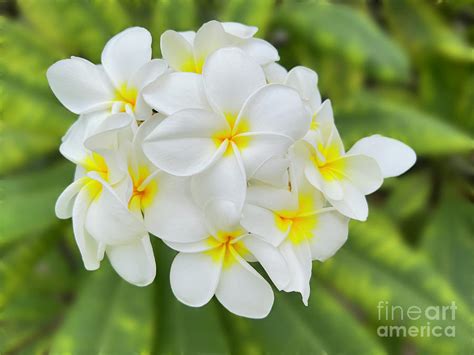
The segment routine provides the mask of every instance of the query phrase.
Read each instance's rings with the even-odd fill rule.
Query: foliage
[[[473,108],[474,97],[473,50],[469,43],[474,37],[471,23],[474,13],[469,1],[390,0],[365,2],[361,1],[189,0],[54,0],[16,0],[0,5],[6,14],[0,18],[2,54],[0,58],[1,149],[0,300],[0,353],[53,354],[211,353],[215,354],[308,353],[352,354],[429,353],[451,354],[472,353],[474,231],[473,216],[472,159],[474,125]],[[321,93],[332,100],[337,120],[348,147],[363,136],[378,133],[398,138],[415,148],[420,160],[407,176],[387,181],[386,188],[370,197],[371,213],[366,224],[352,222],[349,242],[329,262],[314,265],[310,306],[304,307],[296,294],[278,294],[272,313],[266,320],[251,321],[224,312],[216,301],[196,310],[182,305],[171,294],[168,275],[172,253],[161,246],[160,240],[153,240],[158,262],[157,281],[147,288],[136,288],[118,279],[105,261],[100,271],[85,272],[72,237],[70,222],[62,223],[54,216],[54,200],[73,177],[73,165],[61,162],[57,145],[75,116],[61,107],[48,88],[44,72],[54,61],[74,54],[98,62],[103,45],[113,34],[131,25],[147,26],[154,36],[154,54],[159,57],[159,37],[163,29],[192,30],[211,18],[260,26],[260,34],[278,46],[285,66],[301,64],[314,68],[319,74]],[[377,305],[382,300],[404,307],[456,304],[456,337],[378,338],[377,327],[388,323],[378,317]],[[425,321],[395,318],[389,324],[422,326]]]

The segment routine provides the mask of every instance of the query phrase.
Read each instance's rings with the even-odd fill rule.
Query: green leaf
[[[421,57],[426,54],[427,50],[435,51],[445,56],[462,61],[472,62],[473,58],[472,54],[472,50],[465,41],[443,22],[441,13],[437,13],[430,5],[423,1],[411,0],[399,0],[384,2],[384,9],[388,22],[394,33],[398,35],[405,46],[411,49]]]
[[[444,327],[454,325],[456,329],[456,337],[410,337],[409,339],[426,352],[449,353],[468,353],[471,345],[471,314],[468,307],[457,293],[452,289],[447,281],[431,267],[427,260],[404,244],[396,228],[388,218],[372,212],[367,223],[352,222],[349,240],[336,256],[320,266],[314,266],[315,272],[363,311],[376,326],[397,325],[420,328],[430,322],[431,326],[439,326]],[[445,321],[427,318],[424,313],[429,306],[448,306],[456,302],[457,308],[454,321],[449,313]],[[385,308],[378,309],[380,303],[383,307],[388,301],[388,307],[399,305],[405,312],[402,317],[399,310],[392,319],[389,308],[389,317],[385,316]],[[421,307],[423,314],[420,319],[410,319],[405,313],[412,306]],[[375,335],[378,329],[373,329]]]
[[[265,35],[274,10],[275,0],[261,0],[257,1],[247,0],[230,0],[225,2],[219,14],[220,21],[233,22],[240,22],[249,25],[256,26],[259,28],[258,37],[264,37]]]
[[[154,5],[153,13],[151,15],[152,18],[151,23],[151,31],[154,38],[153,45],[153,50],[154,56],[159,56],[161,52],[160,49],[160,41],[159,39],[163,32],[167,30],[184,31],[196,30],[196,2],[192,0],[158,0]]]
[[[2,194],[2,202],[0,205],[0,213],[2,217],[0,242],[0,246],[22,238],[29,241],[53,225],[59,222],[54,212],[55,201],[61,192],[72,179],[73,171],[72,165],[68,163],[63,162],[34,173],[27,173],[22,175],[14,176],[5,179],[0,182],[0,190]]]
[[[54,338],[50,352],[61,354],[67,353],[74,354],[88,354],[101,353],[106,354],[121,353],[128,354],[132,353],[149,354],[151,350],[152,336],[151,288],[141,288],[128,284],[119,278],[107,263],[103,262],[100,270],[96,271],[88,277],[80,291],[76,301],[68,313],[63,323]]]
[[[183,354],[194,353],[230,354],[230,350],[227,340],[228,336],[225,332],[220,323],[219,314],[222,310],[217,308],[215,302],[211,301],[208,305],[200,308],[194,308],[186,306],[178,301],[174,296],[171,290],[169,282],[169,272],[172,261],[176,253],[166,248],[164,244],[160,243],[154,243],[155,249],[156,259],[159,266],[158,275],[161,275],[160,279],[156,281],[157,292],[156,297],[157,329],[155,344],[155,352],[159,354],[169,354],[178,352]]]
[[[472,310],[474,310],[474,299],[471,294],[474,288],[474,281],[469,270],[474,270],[474,221],[472,217],[474,216],[474,205],[465,199],[457,196],[454,192],[450,191],[445,194],[446,197],[442,200],[440,205],[430,217],[430,222],[426,229],[424,234],[422,247],[430,259],[434,267],[449,280],[453,287],[463,296],[465,301],[470,304]]]
[[[405,53],[366,16],[362,13],[345,6],[318,2],[316,3],[302,3],[283,6],[279,10],[276,23],[287,28],[291,36],[290,41],[304,42],[306,46],[319,48],[322,53],[329,52],[345,57],[352,63],[364,63],[366,71],[382,79],[400,81],[409,78],[409,62]]]
[[[274,306],[269,316],[262,320],[251,320],[238,317],[227,313],[223,313],[228,320],[227,325],[230,329],[235,348],[242,354],[262,353],[303,354],[385,354],[374,335],[368,333],[360,323],[322,286],[313,280],[312,285],[312,294],[310,298],[308,307],[304,306],[298,293],[276,293]],[[345,342],[340,341],[340,334],[344,334]],[[220,312],[226,312],[223,308]]]
[[[420,155],[438,155],[468,152],[474,148],[474,141],[468,136],[454,127],[430,115],[400,103],[369,94],[362,94],[356,101],[355,107],[337,113],[336,122],[342,138],[348,148],[360,138],[374,134],[379,134],[398,139],[409,145]]]

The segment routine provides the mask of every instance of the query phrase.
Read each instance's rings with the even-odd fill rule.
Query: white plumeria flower
[[[272,157],[285,155],[290,145],[305,135],[310,123],[310,118],[297,92],[293,89],[286,86],[273,84],[267,86],[262,68],[253,59],[237,48],[225,48],[217,51],[209,57],[205,64],[202,76],[191,73],[171,73],[158,80],[146,90],[145,99],[155,109],[170,115],[145,139],[143,149],[148,158],[161,169],[171,174],[179,176],[193,176],[193,193],[198,203],[204,203],[211,199],[221,199],[233,201],[241,207],[245,198],[246,182],[262,164]]]
[[[339,211],[350,218],[365,221],[368,216],[368,204],[365,196],[374,192],[382,185],[384,177],[398,176],[408,170],[416,162],[416,154],[410,147],[399,141],[377,135],[361,139],[346,153],[341,139],[334,123],[328,120],[320,124],[314,135],[308,136],[297,144],[295,151],[298,159],[303,160],[305,174],[309,182],[323,193],[327,200]]]
[[[249,187],[241,224],[249,231],[263,240],[273,245],[278,246],[286,261],[290,271],[290,281],[283,290],[301,292],[303,303],[307,305],[310,292],[310,281],[312,269],[312,260],[324,261],[333,255],[347,240],[349,219],[338,212],[328,204],[320,192],[308,183],[302,172],[296,173],[302,169],[292,165],[291,172],[291,191],[259,183],[254,184]]]
[[[178,299],[185,304],[194,307],[204,306],[215,295],[221,304],[230,311],[238,315],[251,318],[263,318],[267,316],[271,309],[274,299],[272,288],[263,277],[250,266],[248,261],[259,261],[277,287],[281,289],[285,287],[289,281],[288,269],[285,260],[277,248],[253,236],[240,226],[238,222],[240,216],[237,207],[232,202],[213,200],[205,208],[207,230],[201,235],[201,240],[194,243],[166,243],[171,247],[180,252],[175,258],[171,266],[170,279],[173,292]]]
[[[103,65],[96,65],[83,58],[74,57],[56,62],[47,70],[47,76],[51,89],[62,104],[71,111],[77,114],[84,114],[96,111],[105,111],[106,113],[127,112],[134,115],[137,119],[143,119],[151,115],[152,109],[144,102],[141,92],[152,81],[167,71],[167,63],[160,59],[152,59],[151,43],[152,39],[150,34],[145,28],[133,27],[125,30],[116,35],[108,41],[103,50],[101,60]]]
[[[258,63],[262,65],[279,60],[278,51],[269,43],[261,39],[252,38],[258,29],[255,27],[232,22],[222,23],[213,20],[203,24],[198,31],[177,32],[172,30],[168,30],[162,34],[160,44],[163,57],[175,71],[201,73],[207,57],[218,49],[232,46],[240,48],[256,59]]]
[[[153,281],[156,271],[153,253],[148,233],[141,218],[129,210],[129,204],[131,189],[130,180],[126,171],[126,156],[120,146],[123,139],[127,140],[131,139],[133,123],[132,117],[127,114],[123,113],[114,115],[113,120],[103,122],[106,127],[101,127],[101,133],[93,135],[86,140],[84,145],[89,149],[84,149],[82,144],[77,147],[78,152],[73,152],[70,146],[67,151],[73,159],[80,158],[76,172],[75,181],[65,189],[58,199],[56,205],[56,215],[60,218],[68,218],[72,217],[74,234],[86,269],[93,270],[99,268],[101,261],[106,253],[113,267],[119,275],[127,281],[138,286],[144,286],[149,284]]]

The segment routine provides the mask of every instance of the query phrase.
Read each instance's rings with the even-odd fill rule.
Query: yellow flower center
[[[121,110],[123,112],[127,111],[126,110],[126,105],[130,105],[133,111],[135,108],[136,103],[138,94],[138,89],[134,87],[130,87],[125,83],[124,82],[117,90],[116,88],[115,96],[115,100],[123,103]]]
[[[219,131],[214,134],[214,142],[218,148],[226,139],[229,143],[226,150],[224,154],[226,156],[233,153],[232,146],[232,142],[237,146],[240,151],[248,147],[251,137],[240,134],[248,132],[250,128],[247,120],[241,118],[239,122],[237,127],[235,127],[237,118],[237,114],[229,113],[224,113],[225,117],[230,127],[231,130]]]
[[[312,162],[316,165],[324,179],[328,181],[338,180],[342,180],[345,176],[345,160],[341,158],[341,153],[339,146],[335,144],[331,144],[324,147],[320,142],[316,151],[312,152],[311,156]]]
[[[80,165],[84,168],[86,173],[91,172],[96,172],[106,181],[108,180],[109,174],[108,168],[105,160],[102,156],[95,152],[91,153]],[[88,177],[84,177],[84,181],[85,187],[88,191],[91,199],[97,198],[102,190],[102,184],[99,182]]]
[[[234,264],[237,260],[234,254],[237,254],[243,257],[249,253],[248,249],[245,246],[240,240],[235,239],[247,233],[244,229],[238,229],[230,232],[218,232],[216,236],[210,236],[207,240],[208,243],[212,248],[206,252],[212,257],[212,258],[216,263],[220,263],[223,259],[223,268],[227,268]]]
[[[143,212],[145,208],[149,206],[157,192],[157,183],[156,179],[152,179],[144,184],[146,180],[149,176],[150,172],[148,168],[144,166],[138,168],[137,172],[130,171],[130,176],[132,177],[133,187],[132,194],[129,201],[129,209],[133,211],[139,212]]]

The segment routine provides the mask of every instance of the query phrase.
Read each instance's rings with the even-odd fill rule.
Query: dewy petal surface
[[[129,81],[132,77],[141,67],[150,62],[152,53],[151,46],[152,39],[151,35],[146,29],[139,27],[132,27],[121,32],[108,41],[103,51],[101,60],[105,70],[116,87],[120,87]]]
[[[73,58],[58,61],[49,68],[46,75],[50,86],[53,92],[60,102],[69,110],[74,113],[79,114],[95,110],[105,109],[109,106],[114,98],[114,92],[112,87],[102,68],[84,59],[73,57]]]
[[[216,132],[223,131],[229,131],[229,126],[223,117],[209,111],[194,109],[180,111],[170,116],[157,126],[145,140],[143,145],[143,149],[148,159],[161,169],[171,174],[179,176],[188,176],[196,174],[204,170],[225,151],[226,147],[222,146],[225,142],[216,142],[215,136]]]
[[[201,253],[179,253],[174,259],[171,267],[170,276],[171,287],[174,294],[182,303],[194,307],[200,307],[207,303],[213,297],[216,290],[221,272],[224,254],[218,256],[215,260],[211,254]]]
[[[263,71],[256,61],[237,48],[225,48],[217,51],[208,58],[204,66],[203,73],[204,82],[209,100],[212,102],[219,111],[225,114],[237,115],[248,97],[254,92],[266,83]]]

